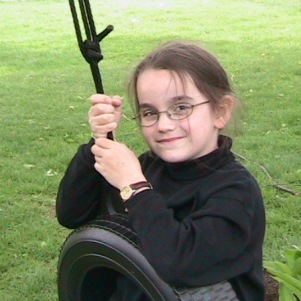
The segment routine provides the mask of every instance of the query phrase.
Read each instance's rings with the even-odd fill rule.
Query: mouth
[[[157,143],[162,144],[170,144],[178,141],[184,137],[172,137],[170,138],[166,138],[158,140],[157,139]]]

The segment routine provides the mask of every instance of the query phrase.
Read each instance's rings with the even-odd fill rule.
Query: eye
[[[144,118],[150,118],[154,116],[157,116],[158,114],[159,113],[153,110],[144,110],[140,112],[141,117]]]
[[[191,109],[191,105],[188,103],[178,103],[180,104],[175,104],[173,107],[173,112],[177,113],[181,113],[186,112],[186,111]]]

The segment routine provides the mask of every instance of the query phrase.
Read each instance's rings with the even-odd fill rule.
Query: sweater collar
[[[190,180],[205,176],[216,170],[220,168],[224,165],[229,162],[234,161],[234,156],[231,151],[232,143],[232,139],[226,136],[220,135],[218,141],[218,148],[210,153],[206,155],[190,161],[178,163],[166,163],[167,169],[171,177],[172,178],[178,180]]]

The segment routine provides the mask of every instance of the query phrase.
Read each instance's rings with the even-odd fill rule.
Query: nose
[[[173,120],[169,118],[169,113],[165,111],[160,113],[159,118],[157,124],[158,131],[164,132],[167,131],[173,130],[175,128],[175,124],[176,120]]]

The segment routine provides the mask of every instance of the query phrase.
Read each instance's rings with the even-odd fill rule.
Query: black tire
[[[135,234],[128,225],[127,218],[122,215],[112,215],[105,219],[96,220],[89,224],[79,228],[73,231],[66,240],[61,251],[58,264],[58,292],[60,301],[107,301],[116,289],[116,277],[121,274],[127,277],[147,295],[150,300],[159,301],[172,301],[179,300],[174,290],[160,278],[139,250],[136,242],[137,238]]]

